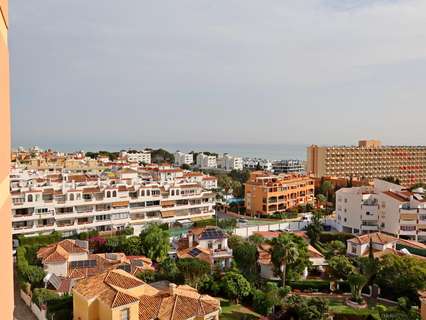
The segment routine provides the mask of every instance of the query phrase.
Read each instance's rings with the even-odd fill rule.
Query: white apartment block
[[[217,161],[217,167],[227,171],[238,170],[242,170],[243,168],[243,161],[241,157],[235,157],[224,153],[223,157],[218,158]]]
[[[264,159],[252,158],[243,158],[243,168],[253,170],[271,171],[273,170],[272,163],[268,160]]]
[[[415,193],[405,190],[400,186],[380,180],[374,180],[374,187],[364,187],[342,188],[336,192],[336,223],[338,231],[348,232],[356,234],[362,234],[380,231],[394,236],[417,241],[421,241],[426,240],[426,199],[422,193]]]
[[[30,235],[55,231],[61,231],[65,236],[92,230],[104,231],[119,230],[129,226],[134,228],[135,234],[139,234],[146,223],[154,222],[165,223],[172,223],[182,220],[208,218],[214,215],[215,194],[203,187],[203,183],[195,182],[184,176],[182,170],[174,170],[160,167],[156,170],[140,168],[136,170],[125,168],[112,172],[96,174],[84,174],[50,173],[46,171],[41,171],[12,169],[10,186],[12,199],[12,222],[14,235]]]
[[[139,152],[123,151],[120,154],[120,156],[125,159],[129,162],[135,162],[139,163],[150,164],[151,162],[151,152],[147,150],[144,150]]]
[[[217,160],[216,156],[212,155],[206,155],[202,153],[200,153],[197,155],[196,162],[197,166],[202,169],[210,169],[217,168]]]
[[[194,162],[194,158],[193,154],[189,153],[185,153],[177,151],[177,152],[174,153],[175,163],[177,166],[181,166],[185,164],[188,165],[192,165]]]

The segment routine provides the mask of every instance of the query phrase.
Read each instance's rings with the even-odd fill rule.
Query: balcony
[[[227,258],[232,257],[233,253],[233,250],[231,249],[215,249],[217,250],[213,250],[212,254],[213,258]]]

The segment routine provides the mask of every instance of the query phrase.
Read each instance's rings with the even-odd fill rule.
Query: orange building
[[[262,171],[256,171],[251,173],[250,177],[245,186],[245,201],[246,213],[252,216],[261,214],[266,215],[278,212],[283,212],[290,208],[300,205],[314,202],[314,180],[307,176],[296,174],[290,174],[272,175],[271,173]]]
[[[7,0],[0,0],[0,251],[2,255],[2,265],[0,275],[1,290],[0,291],[0,319],[13,319],[13,309],[14,305],[13,298],[13,275],[12,252],[11,210],[10,208],[9,185],[10,151],[10,136],[9,83],[8,42],[7,44],[8,18],[8,7]]]

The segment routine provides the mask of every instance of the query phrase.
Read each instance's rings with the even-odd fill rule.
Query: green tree
[[[270,318],[273,320],[300,319],[301,320],[323,320],[328,319],[328,315],[329,309],[328,303],[325,299],[317,298],[306,298],[294,295],[285,299],[283,310],[275,314]]]
[[[322,194],[318,194],[316,197],[319,203],[325,203],[327,201],[327,197],[326,196]]]
[[[233,249],[233,257],[236,264],[238,268],[246,278],[252,282],[257,279],[257,246],[253,243],[248,241],[244,241],[236,245]]]
[[[225,193],[225,194],[229,194],[230,190],[232,189],[232,185],[233,181],[228,175],[219,175],[218,178],[218,187],[223,189]]]
[[[349,275],[353,273],[355,271],[355,267],[354,266],[349,259],[345,256],[332,256],[328,261],[328,266],[331,274],[333,278],[337,280],[341,279],[345,280],[348,279]]]
[[[172,282],[174,282],[178,279],[179,270],[174,259],[167,257],[159,263],[158,268],[158,273],[160,277],[168,280]]]
[[[235,271],[230,271],[225,274],[221,281],[223,290],[227,297],[234,301],[238,304],[241,298],[248,296],[250,293],[251,287],[249,282],[245,279],[243,275]]]
[[[395,299],[401,297],[407,297],[412,305],[418,301],[417,291],[426,289],[426,261],[410,256],[399,256],[390,254],[384,256],[380,261],[375,281],[381,288],[383,292],[387,293],[391,298]]]
[[[362,290],[367,283],[368,282],[368,278],[360,273],[359,273],[355,271],[348,276],[348,282],[350,286],[351,290],[351,300],[355,302],[360,303],[363,301],[361,293],[362,293]]]
[[[333,240],[330,242],[325,244],[324,247],[324,254],[327,260],[335,256],[344,255],[346,252],[346,246],[344,242],[337,240]]]
[[[243,198],[244,196],[244,189],[242,183],[238,181],[234,180],[232,183],[232,193],[234,197],[239,198]]]
[[[121,244],[122,251],[127,255],[141,255],[141,238],[136,236],[132,237],[131,237],[124,239],[124,240]]]
[[[321,221],[321,215],[318,213],[314,213],[312,217],[312,222],[308,225],[307,230],[307,234],[310,240],[311,244],[314,244],[318,242],[322,231],[323,231],[323,227]]]
[[[282,233],[280,236],[272,240],[271,257],[277,274],[279,274],[282,280],[282,286],[285,287],[287,278],[297,278],[309,264],[309,258],[308,256],[307,245],[303,239],[290,233]],[[290,273],[291,277],[288,277]]]
[[[327,200],[330,201],[330,196],[333,190],[333,185],[330,181],[326,180],[324,181],[323,181],[320,187],[320,193],[326,196]]]
[[[186,283],[191,286],[198,288],[199,284],[210,274],[211,269],[210,264],[202,260],[194,258],[187,258],[183,259],[179,259],[176,264],[179,271],[182,275]]]
[[[167,255],[170,249],[170,238],[168,230],[164,230],[156,224],[152,224],[142,231],[140,235],[141,245],[141,252],[151,259],[160,262],[167,257]]]

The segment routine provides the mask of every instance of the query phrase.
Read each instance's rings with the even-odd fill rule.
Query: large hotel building
[[[13,319],[13,280],[12,247],[11,223],[10,210],[9,183],[8,175],[9,176],[10,133],[9,84],[8,41],[7,37],[8,25],[8,7],[7,0],[0,0],[0,251],[2,255],[2,265],[0,275],[1,290],[0,291],[0,319]]]
[[[245,203],[247,215],[255,216],[258,215],[270,215],[279,212],[283,212],[296,206],[314,202],[314,180],[306,176],[298,174],[286,174],[274,175],[269,172],[261,171],[256,171],[251,173],[249,180],[245,183]]]
[[[382,146],[379,140],[361,140],[357,146],[320,146],[312,145],[307,148],[307,172],[317,177],[329,176],[350,178],[349,177],[363,178],[371,180],[375,178],[393,177],[399,179],[401,184],[405,186],[410,186],[418,182],[426,183],[426,146]]]

